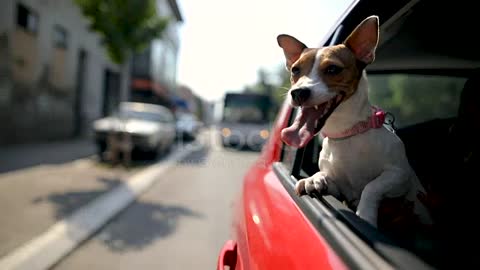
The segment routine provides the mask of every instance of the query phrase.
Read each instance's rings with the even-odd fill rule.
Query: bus
[[[229,92],[224,95],[221,110],[221,119],[219,125],[220,136],[223,147],[234,147],[240,149],[247,148],[253,150],[260,150],[269,137],[273,112],[273,103],[269,95],[253,93],[239,93]]]

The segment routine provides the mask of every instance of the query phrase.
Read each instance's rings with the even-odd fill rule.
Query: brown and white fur
[[[293,37],[281,34],[276,40],[285,53],[287,69],[291,72],[291,87],[288,94],[288,98],[292,106],[299,106],[301,111],[294,124],[282,131],[282,139],[288,144],[300,147],[305,146],[311,138],[321,130],[325,134],[337,133],[348,129],[360,121],[367,119],[371,114],[371,107],[368,97],[368,85],[365,67],[374,61],[379,37],[379,22],[377,16],[371,16],[360,23],[343,44],[320,48],[309,48]],[[393,133],[383,127],[369,130],[356,135],[340,139],[324,138],[319,160],[319,172],[310,177],[298,181],[296,185],[297,194],[311,194],[317,192],[345,199],[349,206],[356,210],[357,215],[376,227],[378,211],[382,199],[405,196],[407,200],[414,202],[414,211],[423,223],[430,224],[431,220],[427,210],[417,198],[417,193],[424,190],[408,162],[402,141]],[[317,119],[314,123],[308,119],[311,110]],[[320,125],[321,117],[327,117],[322,127],[311,125]],[[298,94],[300,88],[303,95]]]

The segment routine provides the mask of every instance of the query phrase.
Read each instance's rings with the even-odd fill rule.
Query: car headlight
[[[269,131],[264,129],[265,130],[261,130],[259,133],[260,137],[264,138],[262,139],[267,139],[269,136]]]
[[[225,137],[229,137],[231,134],[231,130],[228,128],[223,128],[222,131],[222,136]]]

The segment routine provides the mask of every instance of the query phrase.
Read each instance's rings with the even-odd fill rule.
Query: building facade
[[[92,121],[108,113],[115,108],[119,101],[128,97],[127,89],[123,93],[120,89],[122,67],[114,64],[108,58],[99,36],[88,29],[88,21],[82,15],[80,9],[70,0],[2,0],[0,10],[0,124],[0,144],[61,139],[84,133],[89,130]]]
[[[153,103],[164,105],[170,107],[174,106],[172,96],[176,93],[177,73],[177,60],[180,43],[179,34],[179,29],[180,25],[183,20],[178,6],[176,0],[157,0],[157,14],[161,17],[169,17],[170,21],[161,38],[153,40],[147,48],[143,52],[135,54],[133,57],[131,69],[131,87],[130,100],[135,101]]]

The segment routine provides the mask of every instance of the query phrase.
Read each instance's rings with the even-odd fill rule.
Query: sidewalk
[[[125,181],[128,177],[142,169],[145,165],[137,166],[129,170],[122,167],[111,167],[105,164],[98,163],[94,155],[96,149],[90,140],[84,139],[51,143],[33,144],[4,147],[0,147],[0,211],[3,215],[0,219],[0,258],[45,231],[59,220],[67,216],[76,210]]]
[[[96,154],[96,149],[91,138],[80,138],[78,139],[43,143],[11,145],[5,146],[0,146],[0,173],[11,171],[42,164],[59,164]]]

